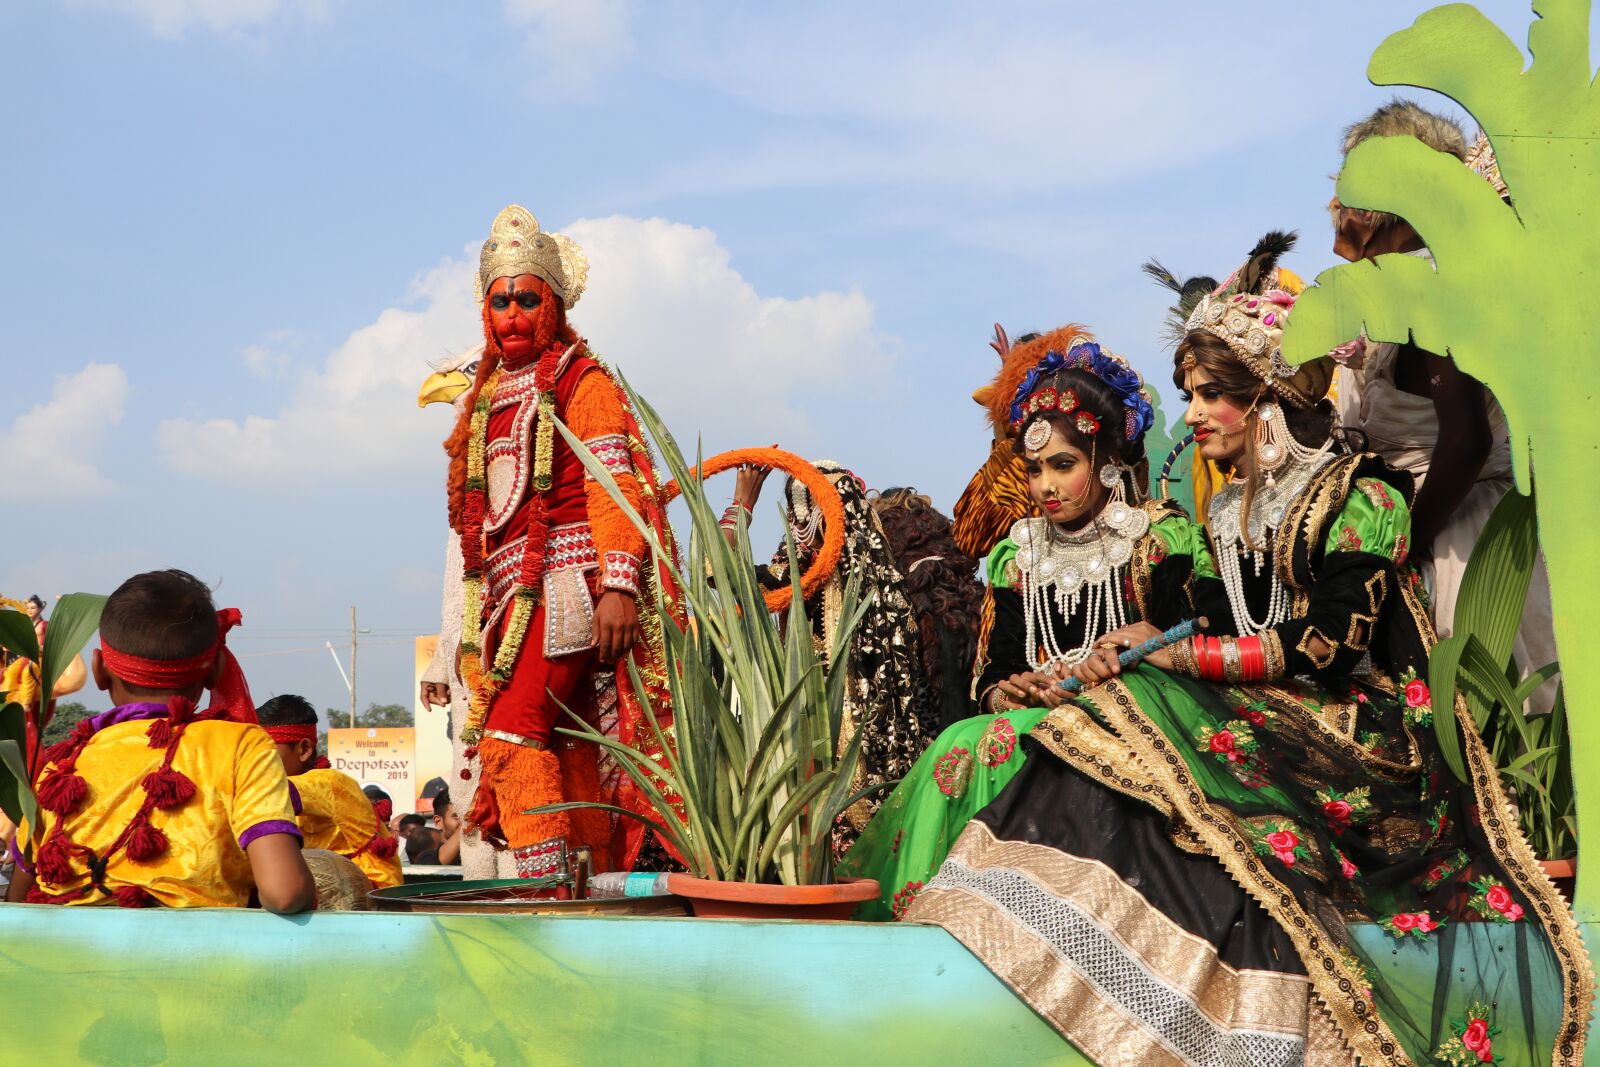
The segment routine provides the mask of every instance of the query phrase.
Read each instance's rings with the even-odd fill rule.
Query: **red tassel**
[[[331,769],[331,764],[326,756],[318,756],[312,765],[312,769]]]
[[[44,751],[43,758],[46,763],[52,763],[70,770],[81,747],[93,736],[95,731],[91,720],[80,720],[66,739],[52,745]]]
[[[78,809],[87,797],[88,789],[86,781],[80,776],[58,765],[40,785],[37,794],[37,801],[40,807],[60,816],[70,815]]]
[[[381,859],[390,859],[396,854],[398,843],[396,837],[383,837],[375,836],[369,843],[366,851]]]
[[[152,720],[147,728],[148,746],[153,749],[165,749],[171,744],[173,733],[170,718],[158,718]]]
[[[142,786],[156,808],[169,809],[182,805],[194,797],[196,788],[192,780],[184,774],[169,767],[165,767],[147,775],[143,780]]]
[[[168,701],[169,717],[173,723],[185,723],[191,718],[196,706],[192,700],[181,696],[175,696]]]
[[[140,886],[126,885],[115,889],[112,894],[118,906],[125,908],[143,908],[154,907],[158,903],[154,897]]]
[[[58,903],[58,898],[42,889],[36,884],[27,891],[26,902],[32,904],[53,904]]]
[[[74,875],[71,865],[71,853],[66,842],[58,831],[45,839],[38,851],[35,862],[35,868],[38,878],[43,881],[58,885],[71,881]]]
[[[126,853],[130,859],[139,862],[151,860],[165,853],[168,847],[168,840],[164,832],[150,824],[147,817],[141,815],[133,825],[126,845]]]

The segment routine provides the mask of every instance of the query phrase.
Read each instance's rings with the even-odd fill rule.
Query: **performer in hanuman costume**
[[[481,251],[478,281],[486,343],[470,391],[447,443],[449,520],[460,541],[463,603],[458,673],[469,697],[458,774],[474,797],[465,819],[485,840],[512,853],[517,876],[534,877],[557,870],[566,853],[587,849],[594,871],[631,868],[645,842],[642,824],[592,809],[529,816],[527,809],[565,801],[598,800],[645,811],[630,780],[602,768],[597,745],[555,732],[572,724],[563,707],[626,743],[645,746],[651,733],[626,666],[631,658],[659,716],[669,707],[657,615],[636,605],[639,595],[654,596],[667,576],[659,572],[643,537],[555,429],[561,421],[604,466],[630,504],[671,545],[643,437],[621,389],[565,318],[584,291],[588,264],[579,246],[562,235],[543,232],[532,214],[515,204],[500,212]]]

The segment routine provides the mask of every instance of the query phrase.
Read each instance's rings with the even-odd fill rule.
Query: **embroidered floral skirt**
[[[1039,708],[998,715],[986,714],[960,721],[945,729],[886,800],[845,857],[838,872],[843,876],[876,878],[881,887],[880,899],[860,906],[855,916],[866,921],[898,918],[922,886],[932,877],[968,821],[999,794],[1024,763],[1019,741],[1048,713]]]
[[[1593,983],[1571,916],[1532,858],[1475,732],[1464,739],[1477,790],[1459,783],[1437,759],[1426,687],[1355,685],[1336,693],[1302,682],[1246,687],[1212,686],[1141,667],[1042,718],[1023,741],[1029,758],[960,835],[937,874],[917,890],[903,917],[945,926],[1095,1063],[1351,1064],[1354,1051],[1368,1064],[1582,1063],[1583,1031]]]

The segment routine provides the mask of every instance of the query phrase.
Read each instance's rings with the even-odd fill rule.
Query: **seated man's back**
[[[403,884],[396,840],[378,819],[372,803],[355,780],[342,772],[329,768],[314,768],[295,775],[290,781],[290,789],[297,801],[298,821],[306,848],[325,849],[352,860],[378,889]]]
[[[33,845],[36,901],[73,904],[158,904],[168,906],[247,906],[255,882],[245,847],[265,834],[298,834],[286,778],[270,737],[258,726],[216,718],[175,725],[166,707],[153,703],[122,706],[88,720],[89,735],[75,755],[48,762],[40,781],[39,833],[26,826],[18,838]],[[86,786],[81,800],[64,816],[45,809],[53,776],[79,777]],[[172,738],[167,747],[151,747],[162,734]]]

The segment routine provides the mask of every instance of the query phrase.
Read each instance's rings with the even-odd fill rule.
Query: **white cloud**
[[[327,0],[68,0],[69,6],[114,12],[140,18],[159,37],[177,37],[192,25],[199,25],[216,33],[248,29],[262,25],[281,10],[295,10],[312,19],[324,18],[327,12]]]
[[[79,373],[56,380],[49,400],[22,413],[0,435],[0,449],[20,500],[40,497],[63,498],[108,491],[113,486],[98,472],[95,461],[107,429],[121,422],[129,388],[127,377],[120,365],[90,362]]]
[[[899,342],[875,329],[873,303],[862,293],[825,291],[798,298],[764,296],[731,265],[729,253],[711,230],[664,220],[613,216],[576,222],[566,231],[586,249],[591,262],[589,289],[571,315],[576,326],[602,356],[616,363],[634,386],[658,408],[687,450],[699,430],[751,444],[765,444],[806,426],[799,404],[808,394],[884,381],[891,373]]]
[[[630,0],[504,0],[505,15],[517,26],[528,28],[527,46],[539,61],[538,88],[543,92],[566,96],[584,96],[617,62],[631,54],[633,47],[630,26]]]
[[[355,331],[317,368],[298,375],[289,404],[273,416],[250,414],[241,419],[221,417],[204,421],[169,419],[157,427],[157,445],[165,461],[180,472],[200,477],[257,480],[342,478],[360,472],[413,469],[442,462],[438,447],[444,433],[440,419],[417,410],[415,397],[431,361],[459,349],[472,338],[478,320],[471,294],[472,267],[464,262],[447,260],[415,282],[407,302],[416,309],[393,307],[382,311],[373,322]]]
[[[768,443],[806,427],[800,407],[807,394],[881,381],[890,376],[899,341],[876,330],[872,303],[860,292],[817,292],[797,299],[763,295],[731,266],[729,253],[710,230],[664,220],[615,217],[579,221],[564,230],[585,247],[591,262],[589,289],[572,313],[574,325],[606,360],[615,362],[664,415],[687,449],[700,429],[743,443]],[[425,275],[413,289],[412,309],[390,308],[350,336],[318,369],[300,374],[288,404],[275,414],[165,421],[156,432],[164,461],[187,475],[239,481],[329,480],[382,471],[437,471],[446,422],[429,411],[418,412],[414,397],[430,361],[473,343],[481,330],[471,294],[472,265],[451,260]]]

